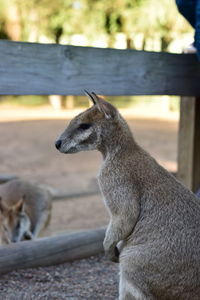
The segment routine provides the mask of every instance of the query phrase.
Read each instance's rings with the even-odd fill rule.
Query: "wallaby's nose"
[[[57,140],[55,143],[55,147],[59,150],[61,146],[62,141],[61,140]]]

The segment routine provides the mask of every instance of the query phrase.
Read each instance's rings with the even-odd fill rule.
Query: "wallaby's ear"
[[[88,91],[84,90],[84,91],[88,98],[92,101],[94,105],[96,105],[100,112],[101,111],[104,115],[106,119],[109,119],[114,118],[114,115],[115,117],[117,111],[116,108],[109,103],[107,102],[102,98],[94,93],[95,92],[89,93]]]
[[[2,197],[0,197],[0,213],[5,214],[8,212],[8,208],[6,204],[3,203]]]
[[[116,108],[114,106],[107,102],[102,98],[98,96],[93,92],[91,94],[93,98],[94,99],[95,99],[96,104],[100,112],[101,111],[104,115],[107,120],[108,119],[114,118],[117,112]]]
[[[2,198],[0,196],[0,213],[3,213],[4,211],[4,206],[2,202]]]
[[[94,105],[96,105],[96,102],[94,98],[88,91],[84,90],[85,93],[87,97],[91,100]]]
[[[19,213],[21,213],[24,209],[24,197],[22,197],[12,208],[13,210]]]

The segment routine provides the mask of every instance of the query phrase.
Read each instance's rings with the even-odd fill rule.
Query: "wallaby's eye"
[[[83,123],[79,125],[78,129],[85,130],[89,129],[92,125],[91,124]]]

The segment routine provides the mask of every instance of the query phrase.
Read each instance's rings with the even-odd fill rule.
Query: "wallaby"
[[[0,245],[4,244],[8,244],[9,242],[8,238],[7,237],[6,232],[4,228],[4,214],[3,216],[1,197],[0,199]]]
[[[35,184],[18,179],[16,179],[0,185],[0,224],[1,244],[7,244],[13,242],[17,242],[28,239],[32,239],[36,238],[39,234],[48,224],[50,219],[51,213],[51,205],[52,197],[48,190]]]
[[[102,99],[94,93],[86,93],[93,102],[93,106],[74,118],[55,143],[56,148],[63,153],[75,153],[79,151],[97,149],[103,154],[103,161],[98,178],[101,191],[110,216],[110,222],[107,229],[104,241],[105,254],[113,261],[117,261],[119,256],[120,279],[119,290],[119,300],[126,300],[200,300],[200,200],[188,189],[184,186],[172,175],[162,167],[146,152],[136,143],[127,124],[115,107]],[[117,244],[122,241],[122,250],[117,250]]]

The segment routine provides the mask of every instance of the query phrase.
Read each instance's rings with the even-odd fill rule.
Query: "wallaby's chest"
[[[112,196],[111,195],[115,193],[115,192],[119,187],[122,176],[117,172],[108,166],[106,166],[102,168],[101,169],[98,176],[98,180],[100,188],[104,196],[108,195]]]
[[[130,181],[130,180],[126,174],[119,169],[121,168],[113,168],[110,164],[106,164],[108,165],[103,166],[100,171],[98,177],[98,181],[101,192],[103,196],[104,201],[107,207],[114,213],[114,211],[118,210],[120,203],[124,201],[130,199],[130,202],[133,194],[133,185]]]

